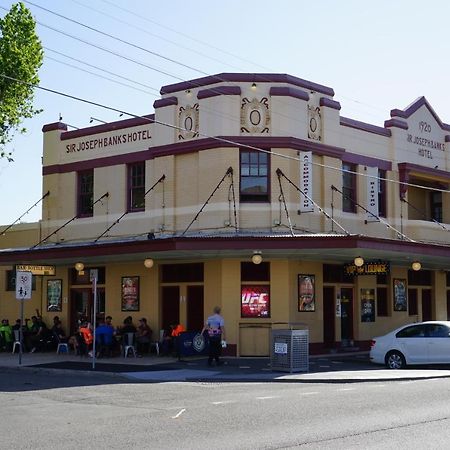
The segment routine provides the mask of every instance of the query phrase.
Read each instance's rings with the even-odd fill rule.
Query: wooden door
[[[179,286],[163,286],[162,289],[162,303],[161,307],[162,313],[162,327],[167,330],[169,329],[172,324],[180,324],[180,291]]]
[[[423,289],[422,292],[422,320],[425,321],[432,320],[432,293],[431,289]]]
[[[203,327],[204,323],[204,291],[203,286],[187,286],[187,322],[186,326],[188,331],[201,331]]]
[[[327,348],[333,348],[335,345],[335,287],[323,287],[323,336],[324,346]]]

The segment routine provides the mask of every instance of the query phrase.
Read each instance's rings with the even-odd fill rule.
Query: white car
[[[408,365],[433,364],[450,364],[450,321],[427,321],[405,325],[383,336],[374,338],[371,343],[370,357],[370,361],[374,363],[383,364],[392,369],[401,369]]]

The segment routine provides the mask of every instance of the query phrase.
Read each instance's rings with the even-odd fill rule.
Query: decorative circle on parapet
[[[184,123],[184,127],[186,131],[192,131],[193,127],[193,122],[192,117],[189,116],[185,118]]]
[[[246,97],[241,100],[241,133],[270,133],[270,116],[269,101],[267,97],[264,97],[260,99],[254,98],[250,100]]]
[[[321,141],[322,125],[321,112],[320,107],[308,105],[308,137],[311,139]]]
[[[198,137],[199,133],[199,104],[197,103],[191,106],[191,105],[180,106],[178,112],[178,140],[184,140],[193,138]]]

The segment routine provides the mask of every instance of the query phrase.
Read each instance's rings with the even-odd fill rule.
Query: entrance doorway
[[[70,333],[73,334],[77,329],[80,323],[85,320],[93,324],[94,324],[94,296],[92,288],[70,288],[70,302],[71,306],[70,317]],[[104,319],[105,311],[105,288],[97,288],[97,317],[95,323],[97,324],[99,321]]]
[[[204,323],[204,295],[203,286],[187,286],[187,331],[201,331],[203,327]]]
[[[342,346],[349,346],[354,337],[353,332],[353,288],[341,288],[341,338]]]
[[[423,321],[427,321],[432,320],[432,300],[431,289],[422,289],[422,319]]]
[[[323,300],[324,304],[323,317],[323,340],[325,348],[333,348],[335,345],[335,287],[323,287]]]
[[[180,291],[179,286],[163,286],[162,289],[162,303],[161,307],[162,313],[162,328],[166,330],[170,330],[170,325],[180,323]]]

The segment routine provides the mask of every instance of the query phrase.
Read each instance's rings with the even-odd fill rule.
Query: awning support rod
[[[70,219],[60,227],[44,238],[42,239],[36,244],[29,249],[33,249],[41,244],[66,226],[73,221],[78,218],[78,214],[76,215]],[[93,206],[104,198],[109,196],[109,192],[107,192],[104,194],[91,205]]]
[[[50,194],[50,191],[46,191],[48,192],[45,194],[24,213],[17,219],[3,230],[0,234],[1,235],[3,235],[15,224],[23,217],[27,214],[37,205]]]
[[[331,220],[333,224],[335,224],[348,236],[350,236],[350,233],[344,228],[334,219],[321,207],[309,196],[302,190],[296,185],[278,168],[276,172],[278,176],[278,173],[282,175],[295,189],[303,195],[311,202],[316,206],[321,213],[324,214],[327,219]]]
[[[412,242],[416,242],[414,240],[410,238],[400,231],[395,228],[386,221],[381,218],[377,215],[370,211],[362,205],[356,201],[345,194],[343,192],[333,185],[331,185],[331,189],[335,191],[341,193],[342,197],[352,201],[353,203],[359,207],[379,221],[379,222],[384,224],[387,228],[392,230],[398,234],[401,237]]]
[[[231,178],[233,174],[233,170],[231,166],[227,169],[227,170],[225,174],[215,188],[193,219],[181,235],[182,237],[186,233],[191,226],[197,219],[200,214],[201,214],[205,207],[218,189],[227,176],[231,176]]]
[[[102,237],[117,224],[118,224],[123,217],[129,213],[129,211],[125,211],[123,214],[100,235],[94,240],[94,244],[96,242]],[[154,183],[144,194],[144,198],[157,184],[161,182],[165,179],[165,175],[162,175],[159,180]]]

